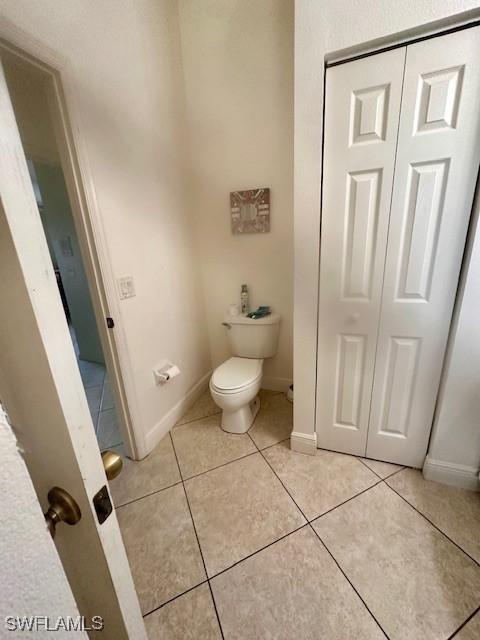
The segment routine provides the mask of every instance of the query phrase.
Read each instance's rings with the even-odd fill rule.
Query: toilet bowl
[[[254,421],[260,406],[260,401],[257,395],[261,387],[263,364],[263,359],[232,357],[215,369],[210,381],[210,390],[213,400],[222,410],[221,428],[225,431],[238,434],[246,433]]]
[[[251,427],[260,407],[260,402],[257,394],[261,387],[264,358],[272,358],[277,352],[280,318],[278,314],[273,313],[265,317],[253,319],[243,315],[239,316],[226,315],[222,324],[226,327],[228,340],[233,356],[216,368],[210,380],[210,390],[213,400],[222,410],[221,426],[225,431],[238,434],[245,433]]]

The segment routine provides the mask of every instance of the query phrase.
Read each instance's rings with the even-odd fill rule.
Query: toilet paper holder
[[[170,362],[165,360],[155,367],[153,371],[156,384],[164,384],[180,374],[180,370],[177,366]]]

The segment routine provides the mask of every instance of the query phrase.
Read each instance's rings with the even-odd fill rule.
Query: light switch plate
[[[135,296],[135,290],[134,286],[133,277],[129,276],[118,278],[117,283],[118,281],[119,293],[120,299],[130,298]]]

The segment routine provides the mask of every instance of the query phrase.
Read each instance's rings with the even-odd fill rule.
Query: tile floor
[[[107,449],[122,446],[122,441],[112,393],[105,365],[80,359],[79,354],[79,347],[74,327],[69,323],[69,330],[76,355],[80,372],[99,446],[101,451]]]
[[[122,444],[122,439],[113,400],[113,398],[105,367],[101,364],[78,360],[79,367],[91,415],[100,449],[102,451],[106,449],[118,447]]]
[[[288,439],[292,424],[292,406],[282,394],[261,391],[261,410],[249,434],[235,437],[220,430],[220,416],[207,391],[147,459],[141,462],[126,461],[124,473],[110,484],[150,640],[256,640],[350,640],[405,640],[476,640],[480,639],[480,495],[425,481],[418,471],[320,450],[314,458],[290,451]]]

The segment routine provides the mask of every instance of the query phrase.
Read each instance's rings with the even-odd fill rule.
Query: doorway
[[[105,308],[105,295],[98,269],[84,248],[87,243],[91,252],[95,250],[78,210],[78,204],[67,180],[76,172],[65,154],[65,124],[59,116],[62,108],[53,87],[51,74],[19,52],[1,46],[2,64],[29,171],[30,176],[60,295],[100,451],[112,448],[135,458],[135,446],[132,426],[119,365],[113,333],[104,323],[114,324]]]

